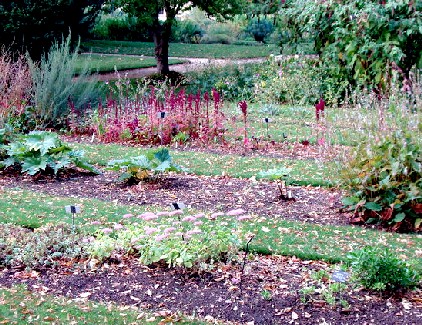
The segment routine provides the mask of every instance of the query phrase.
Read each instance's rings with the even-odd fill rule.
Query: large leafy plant
[[[375,223],[395,231],[420,231],[422,220],[422,199],[421,188],[422,158],[421,149],[411,135],[398,132],[369,147],[362,145],[354,159],[343,171],[344,182],[351,195],[343,199],[343,203],[354,213],[354,221],[370,223]]]
[[[83,157],[83,152],[73,150],[67,145],[62,142],[56,133],[44,131],[33,131],[25,135],[17,135],[10,143],[1,145],[0,149],[4,152],[3,159],[0,163],[0,168],[6,168],[15,165],[19,165],[23,173],[34,175],[38,173],[47,173],[52,172],[56,174],[60,171],[72,165],[89,171],[97,174],[101,173],[98,169],[86,162]]]
[[[137,183],[141,181],[148,180],[159,174],[170,171],[174,171],[179,172],[185,170],[185,169],[172,162],[172,159],[167,148],[162,148],[154,153],[150,153],[146,155],[142,155],[135,157],[129,157],[124,159],[112,160],[108,162],[107,167],[108,170],[120,171],[121,173],[118,180],[122,182]]]

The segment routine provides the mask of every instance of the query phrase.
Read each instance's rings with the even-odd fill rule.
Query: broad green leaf
[[[162,148],[161,150],[157,151],[154,155],[154,157],[160,161],[160,162],[171,161],[171,156],[170,158],[169,150],[166,148]]]
[[[359,202],[359,198],[352,196],[350,197],[345,197],[341,199],[343,200],[341,200],[343,204],[343,205],[347,206],[351,206],[355,205]]]
[[[28,148],[29,150],[34,151],[40,151],[41,155],[46,155],[51,148],[56,148],[60,141],[56,133],[49,132],[43,131],[33,131],[24,137],[24,143]]]
[[[379,204],[375,202],[366,202],[364,206],[368,209],[374,211],[380,211],[382,210],[382,206]]]
[[[405,213],[401,212],[402,213],[398,213],[393,220],[393,222],[401,222],[405,219],[406,215]]]
[[[45,170],[47,166],[47,159],[44,157],[27,157],[22,163],[22,172],[26,172],[30,175],[34,175],[41,170]]]
[[[75,165],[75,166],[93,173],[98,175],[102,174],[101,170],[100,170],[91,164],[83,160],[77,159],[76,159],[72,161]]]
[[[170,161],[167,160],[161,163],[161,164],[154,168],[154,171],[159,172],[164,172],[170,169],[171,168]]]

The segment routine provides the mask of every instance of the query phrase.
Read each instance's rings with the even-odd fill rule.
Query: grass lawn
[[[332,171],[338,165],[334,162],[320,162],[313,160],[300,160],[273,158],[257,157],[247,157],[236,155],[225,155],[202,152],[184,151],[171,150],[170,154],[176,163],[189,169],[189,172],[199,175],[216,176],[227,175],[232,177],[247,178],[256,177],[259,172],[282,167],[292,168],[291,177],[291,182],[298,185],[318,185],[328,186],[334,184],[335,180]],[[155,151],[158,149],[148,149],[131,147],[115,144],[83,144],[71,143],[72,148],[85,151],[85,156],[91,163],[105,166],[110,159],[120,159],[145,154],[150,151]]]
[[[116,69],[119,71],[123,70],[132,69],[154,67],[156,66],[156,62],[155,58],[151,57],[128,56],[126,55],[110,55],[98,54],[92,53],[94,54],[83,54],[79,56],[79,60],[76,69],[77,72],[80,72],[83,68],[87,61],[89,62],[90,72],[112,72]],[[183,63],[183,60],[175,59],[170,59],[168,64],[174,64]]]
[[[258,46],[238,45],[214,44],[192,44],[170,43],[169,48],[169,57],[176,57],[209,58],[242,58],[265,57],[269,56],[271,54],[277,55],[280,51],[279,47],[273,44],[266,44]],[[154,56],[154,44],[146,42],[112,41],[90,41],[82,43],[82,48],[86,48],[87,52],[119,54],[126,54],[150,56]]]

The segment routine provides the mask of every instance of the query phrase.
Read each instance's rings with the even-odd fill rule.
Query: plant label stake
[[[165,111],[161,111],[157,113],[158,120],[159,118],[160,120],[160,144],[163,145],[163,139],[162,124],[161,120],[162,120],[166,117],[167,113]]]
[[[75,224],[75,215],[81,212],[81,210],[79,206],[67,205],[69,206],[65,206],[65,209],[66,213],[72,214],[72,225],[74,228]]]
[[[266,118],[265,116],[264,121],[266,124],[266,128],[267,138],[270,138],[269,133],[269,126],[270,120],[267,116]]]
[[[183,202],[174,202],[170,205],[172,205],[172,209],[173,208],[176,210],[182,210],[187,207],[186,206]]]
[[[343,283],[347,282],[350,276],[350,273],[344,271],[336,270],[332,273],[331,280],[335,282]]]

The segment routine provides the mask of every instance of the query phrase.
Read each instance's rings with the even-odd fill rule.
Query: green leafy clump
[[[83,158],[83,152],[79,151],[75,151],[61,141],[56,133],[44,131],[34,131],[24,135],[20,134],[13,137],[10,143],[1,145],[0,149],[4,153],[2,162],[0,160],[0,168],[6,168],[15,165],[20,165],[22,173],[26,173],[30,175],[35,175],[39,173],[47,173],[52,172],[56,175],[59,171],[64,169],[73,164],[77,167],[84,169],[97,174],[101,173],[98,169],[86,162]]]
[[[278,180],[288,178],[292,169],[293,168],[280,167],[282,168],[276,168],[265,171],[262,171],[258,173],[258,177],[272,180]]]
[[[31,231],[32,230],[9,224],[0,224],[0,265],[16,267],[41,268],[39,267],[54,266],[62,258],[69,259],[82,256],[84,244],[82,240],[81,235],[74,231],[70,225],[60,223],[58,224],[49,224]]]
[[[348,257],[353,271],[353,278],[368,289],[380,291],[394,291],[406,289],[414,287],[418,285],[420,278],[420,274],[408,264],[404,261],[397,257],[395,253],[391,251],[387,248],[383,248],[367,246],[364,249],[350,253]]]
[[[354,212],[354,221],[359,222],[374,223],[394,231],[420,231],[422,220],[422,197],[421,192],[422,156],[421,149],[411,134],[398,132],[369,147],[361,146],[358,150],[356,156],[344,170],[342,176],[346,188],[350,191],[351,195],[343,199],[343,204]]]
[[[142,155],[135,157],[131,157],[123,159],[112,160],[108,162],[107,167],[108,170],[121,171],[121,173],[118,180],[122,182],[137,183],[141,181],[150,180],[155,175],[170,171],[181,172],[186,170],[173,162],[172,159],[167,148],[162,148],[154,153],[150,153],[146,155]]]

